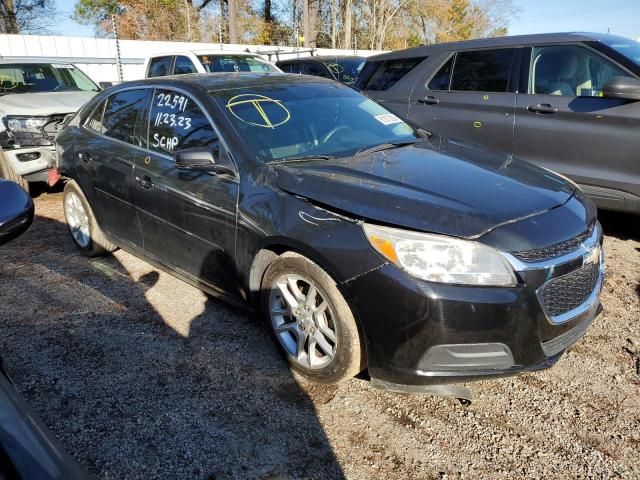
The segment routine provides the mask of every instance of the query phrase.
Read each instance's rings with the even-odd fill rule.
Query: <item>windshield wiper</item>
[[[387,142],[370,147],[367,148],[363,147],[356,152],[354,156],[362,155],[367,154],[374,153],[379,151],[402,147],[413,144],[422,142],[425,140],[422,138],[405,141],[393,142]]]
[[[333,156],[322,155],[304,155],[306,156],[289,157],[281,159],[273,160],[267,163],[271,165],[272,164],[289,163],[310,161],[319,160],[330,160],[336,157]]]

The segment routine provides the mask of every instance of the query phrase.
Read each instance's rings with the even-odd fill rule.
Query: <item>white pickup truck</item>
[[[49,170],[55,165],[55,149],[53,140],[62,127],[66,116],[75,112],[101,89],[81,71],[71,64],[61,64],[37,62],[15,62],[8,59],[0,59],[0,178],[5,178],[18,183],[28,191],[30,182],[48,181]]]

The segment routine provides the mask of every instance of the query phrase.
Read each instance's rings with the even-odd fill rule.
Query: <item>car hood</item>
[[[64,91],[62,92],[48,92],[36,93],[8,94],[0,97],[0,111],[7,115],[44,116],[54,114],[59,114],[74,113],[83,105],[91,99],[97,92],[73,91]]]
[[[429,141],[405,147],[355,157],[307,162],[297,162],[276,164],[278,186],[288,192],[362,219],[417,230],[468,238],[477,237],[499,226],[542,213],[566,203],[572,196],[575,188],[572,184],[556,174],[523,161],[460,142],[435,137]]]

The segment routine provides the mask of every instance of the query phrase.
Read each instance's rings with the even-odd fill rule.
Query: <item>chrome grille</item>
[[[578,307],[587,301],[589,297],[596,287],[600,273],[600,265],[597,263],[591,263],[570,273],[551,280],[544,285],[539,292],[539,296],[548,315],[553,317],[561,315],[570,311]]]
[[[528,262],[538,262],[553,259],[571,252],[575,250],[586,240],[592,235],[594,224],[592,224],[588,230],[578,236],[566,241],[551,245],[543,248],[517,252],[513,252],[513,255],[523,261]]]

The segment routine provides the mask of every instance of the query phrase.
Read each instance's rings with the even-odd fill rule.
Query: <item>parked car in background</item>
[[[0,356],[0,478],[9,480],[16,479],[52,480],[66,479],[73,480],[89,478],[69,455],[65,453],[58,442],[35,413],[16,391],[12,382],[5,371]],[[0,246],[24,233],[31,225],[34,215],[34,206],[29,194],[13,182],[0,179]]]
[[[281,70],[287,73],[303,74],[316,76],[333,79],[352,86],[356,81],[359,74],[365,62],[366,58],[357,56],[312,56],[308,57],[280,60],[276,64]]]
[[[59,64],[36,62],[15,62],[5,59],[0,59],[0,178],[8,179],[20,184],[24,189],[29,190],[29,183],[47,181],[49,172],[55,161],[54,137],[62,128],[66,116],[75,112],[101,89],[80,70],[70,64]]]
[[[604,34],[568,33],[496,38],[420,47],[369,57],[356,86],[401,116],[428,130],[475,143],[527,160],[569,176],[602,208],[640,213],[640,134],[640,43],[629,39]]]
[[[375,386],[397,389],[447,383],[549,367],[582,336],[599,311],[603,275],[602,234],[593,204],[568,180],[526,162],[414,129],[388,110],[349,87],[323,78],[280,74],[223,74],[178,76],[126,83],[102,93],[80,111],[57,138],[60,171],[69,178],[62,202],[71,237],[83,255],[96,256],[121,247],[216,296],[248,304],[262,312],[277,345],[295,370],[314,382],[333,383],[349,379],[367,366]]]
[[[187,51],[154,55],[147,58],[144,66],[145,78],[150,78],[171,75],[195,73],[230,72],[280,72],[278,68],[260,55],[246,52],[239,52],[216,50],[218,51]]]

